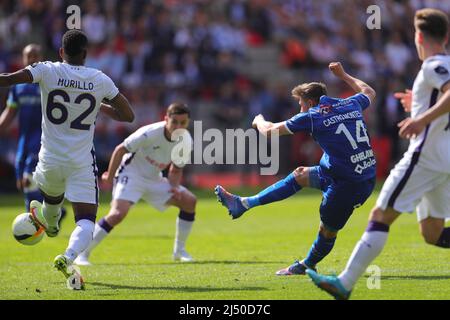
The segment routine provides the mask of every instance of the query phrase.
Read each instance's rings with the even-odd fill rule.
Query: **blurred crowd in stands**
[[[377,101],[366,115],[371,136],[378,153],[387,159],[381,159],[380,177],[384,175],[391,164],[400,157],[406,143],[398,140],[396,125],[405,115],[393,92],[411,88],[420,63],[415,52],[412,23],[415,10],[427,6],[439,8],[450,13],[450,1],[413,0],[409,1],[349,0],[165,0],[156,1],[132,0],[72,1],[54,0],[1,0],[0,5],[0,72],[11,72],[21,68],[21,50],[27,43],[38,43],[44,47],[46,60],[57,60],[62,34],[66,31],[67,5],[78,4],[82,13],[82,28],[91,40],[87,65],[100,69],[110,76],[130,100],[137,116],[134,123],[126,125],[110,121],[100,116],[97,122],[96,145],[98,159],[102,163],[108,162],[113,147],[139,126],[161,120],[167,105],[174,101],[185,101],[192,107],[194,120],[205,119],[207,127],[230,128],[250,128],[252,118],[259,113],[274,122],[286,119],[298,112],[298,105],[290,95],[291,88],[300,82],[321,81],[327,83],[330,96],[347,96],[352,94],[348,87],[332,77],[327,69],[329,61],[341,61],[348,71],[372,85],[377,90]],[[313,165],[320,157],[320,152],[308,136],[298,136],[283,142],[282,171],[286,172],[300,165]],[[0,137],[1,158],[12,164],[15,150],[15,128]],[[374,4],[381,8],[381,29],[370,30],[366,27],[367,7]],[[4,108],[7,89],[0,92],[0,111]]]

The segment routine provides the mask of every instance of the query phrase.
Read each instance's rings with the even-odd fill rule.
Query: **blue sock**
[[[28,213],[30,209],[30,203],[32,200],[36,200],[42,203],[43,201],[43,197],[40,191],[38,190],[39,191],[27,192],[24,193],[25,199],[25,206]]]
[[[293,172],[291,174],[260,192],[257,195],[247,198],[247,203],[249,208],[274,202],[282,200],[289,197],[297,192],[303,188],[296,182]]]
[[[306,258],[303,262],[309,267],[313,268],[313,267],[330,253],[336,241],[336,237],[329,239],[325,237],[319,233],[308,254]]]
[[[444,248],[450,248],[450,227],[446,227],[442,232],[441,235],[436,244],[436,246]]]

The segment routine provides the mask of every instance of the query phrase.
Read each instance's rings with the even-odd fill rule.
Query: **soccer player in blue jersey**
[[[315,269],[316,265],[330,253],[334,245],[338,231],[344,227],[354,209],[362,205],[371,194],[375,185],[375,159],[362,113],[375,98],[375,91],[366,83],[347,74],[339,62],[331,62],[329,68],[333,74],[347,83],[357,94],[345,99],[334,98],[327,96],[326,85],[316,82],[301,84],[292,90],[293,97],[298,99],[301,112],[287,121],[276,123],[266,121],[261,114],[256,116],[252,125],[266,136],[273,134],[286,135],[302,132],[309,132],[324,151],[320,164],[313,167],[299,167],[285,178],[270,186],[256,195],[249,197],[241,197],[230,193],[220,186],[215,189],[218,199],[228,210],[233,219],[239,218],[242,214],[251,208],[282,200],[291,196],[305,187],[323,190],[323,197],[320,207],[320,215],[321,221],[317,238],[313,244],[306,258],[301,261],[296,261],[290,266],[277,272],[276,275],[304,275],[307,269]]]
[[[15,161],[16,183],[18,189],[24,192],[26,210],[29,211],[29,205],[32,200],[42,201],[43,198],[37,186],[32,179],[32,173],[36,166],[38,159],[38,155],[41,144],[41,100],[39,84],[35,83],[25,83],[12,86],[9,92],[7,101],[7,105],[0,117],[0,132],[4,131],[8,128],[18,114],[19,132],[19,138]],[[24,67],[42,60],[41,49],[39,45],[33,44],[29,44],[23,50],[22,55]]]
[[[411,213],[416,211],[421,233],[426,243],[444,249],[450,249],[450,227],[445,227],[445,220],[450,218],[450,125],[449,121],[450,101],[450,56],[446,52],[449,36],[450,19],[447,13],[434,8],[424,8],[416,11],[414,18],[414,37],[417,54],[422,63],[421,68],[416,77],[411,91],[397,95],[405,109],[411,111],[411,117],[399,122],[401,136],[411,138],[409,146],[403,157],[390,172],[381,190],[376,203],[370,213],[368,225],[360,240],[355,246],[344,270],[337,276],[320,275],[312,270],[307,270],[308,275],[318,287],[337,299],[344,300],[349,299],[353,289],[368,267],[382,252],[387,242],[391,226],[403,212]]]

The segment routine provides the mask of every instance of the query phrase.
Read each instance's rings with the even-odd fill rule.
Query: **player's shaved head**
[[[23,62],[24,66],[27,66],[40,61],[42,60],[42,49],[40,45],[36,44],[29,44],[23,49],[22,54]]]

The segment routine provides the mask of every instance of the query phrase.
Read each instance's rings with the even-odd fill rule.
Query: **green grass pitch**
[[[52,268],[53,258],[64,251],[74,226],[72,209],[62,226],[62,230],[58,238],[44,238],[42,242],[32,247],[23,246],[15,241],[11,233],[11,223],[16,215],[23,211],[22,200],[19,196],[0,196],[0,299],[232,299],[271,300],[284,299],[331,299],[328,295],[317,289],[306,276],[278,277],[273,274],[278,270],[305,256],[316,236],[319,222],[318,208],[321,194],[314,192],[303,192],[285,201],[254,209],[238,220],[232,221],[224,208],[217,203],[211,192],[200,198],[198,203],[197,218],[187,248],[197,262],[185,264],[172,262],[171,256],[177,211],[174,207],[161,214],[143,202],[134,207],[127,218],[94,252],[91,259],[95,266],[81,268],[86,281],[86,291],[71,291],[66,288],[63,276]],[[433,247],[424,243],[419,233],[415,215],[404,214],[393,226],[384,253],[373,262],[381,268],[381,289],[367,289],[368,277],[360,279],[352,295],[352,299],[450,299],[450,251]],[[356,210],[349,222],[339,235],[334,250],[319,266],[319,271],[326,273],[339,273],[345,266],[346,262],[367,224],[368,213],[376,199],[376,192],[364,206]],[[98,218],[105,215],[109,208],[108,194],[103,194]]]

